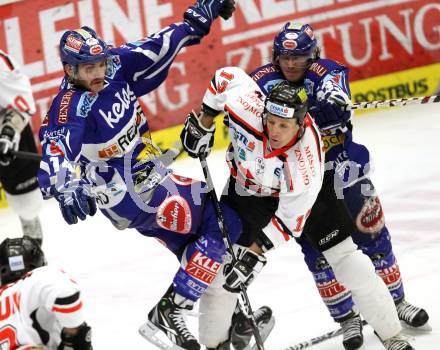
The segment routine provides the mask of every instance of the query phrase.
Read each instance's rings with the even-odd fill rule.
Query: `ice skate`
[[[347,319],[341,322],[341,326],[343,333],[343,345],[346,350],[354,350],[361,349],[363,344],[362,324],[362,320],[358,314],[353,313],[353,315]]]
[[[245,315],[240,311],[233,314],[231,336],[231,342],[235,350],[251,350],[258,349],[254,341],[251,345],[251,340],[253,335],[253,331],[251,326]],[[267,306],[263,306],[254,312],[254,316],[263,342],[266,340],[273,328],[275,323],[275,319],[272,315],[272,310]]]
[[[185,322],[184,314],[185,310],[192,310],[194,302],[179,295],[174,292],[171,286],[166,294],[162,297],[158,304],[148,313],[148,321],[139,327],[139,333],[146,339],[160,348],[166,350],[200,350],[200,346],[198,342],[188,329]]]
[[[29,220],[26,220],[20,217],[20,220],[22,228],[23,236],[26,235],[36,240],[40,245],[41,247],[43,239],[43,235],[40,221],[38,216],[33,219]]]
[[[414,349],[409,343],[406,339],[405,337],[400,334],[385,340],[381,340],[382,343],[386,350],[414,350]]]
[[[402,325],[405,329],[421,331],[429,332],[432,331],[432,328],[428,322],[429,318],[427,312],[423,309],[413,305],[409,303],[405,300],[403,300],[397,304],[396,307],[399,319],[401,320]]]

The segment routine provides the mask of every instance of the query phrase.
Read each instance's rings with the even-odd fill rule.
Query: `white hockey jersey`
[[[74,328],[85,322],[82,310],[82,302],[77,284],[65,273],[60,270],[47,266],[43,266],[32,271],[16,282],[0,287],[0,350],[24,349],[28,346],[42,346],[46,349],[56,349],[60,341],[61,330],[65,327]]]
[[[224,111],[228,126],[231,145],[226,157],[232,175],[250,194],[261,196],[279,196],[279,204],[274,216],[263,231],[272,242],[275,248],[292,237],[300,237],[306,219],[309,214],[321,187],[324,173],[324,158],[320,134],[311,117],[307,115],[304,122],[303,136],[297,141],[297,134],[284,148],[272,150],[263,126],[262,118],[264,110],[264,95],[254,81],[242,70],[236,67],[226,67],[216,71],[215,76],[204,96],[203,103],[214,110]]]
[[[17,64],[12,57],[0,50],[0,110],[4,108],[13,108],[19,111],[22,116],[25,118],[27,123],[30,117],[35,113],[36,109],[32,94],[30,81],[27,76],[22,73]]]

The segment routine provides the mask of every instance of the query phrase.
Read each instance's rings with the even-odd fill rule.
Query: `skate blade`
[[[153,344],[159,348],[165,350],[185,350],[185,349],[172,342],[163,332],[163,331],[151,322],[147,320],[147,322],[141,325],[138,330],[140,335]]]
[[[263,342],[264,343],[270,334],[275,324],[275,318],[272,316],[268,322],[264,324],[261,324],[259,327],[260,334]],[[254,337],[252,337],[251,341],[248,346],[243,349],[244,350],[256,350],[259,348],[258,347],[255,341]]]
[[[414,327],[410,325],[403,321],[400,321],[401,324],[403,329],[402,331],[410,335],[416,335],[422,333],[427,333],[432,332],[432,327],[428,322],[423,325],[419,327]]]

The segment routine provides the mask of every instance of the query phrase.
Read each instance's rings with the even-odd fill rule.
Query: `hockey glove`
[[[225,265],[224,272],[226,281],[223,287],[227,290],[231,292],[236,293],[240,292],[241,286],[248,287],[267,262],[267,260],[264,255],[259,255],[248,249],[247,249],[242,256],[238,259],[234,265]]]
[[[61,342],[57,349],[58,350],[91,350],[93,349],[91,341],[91,327],[88,326],[87,323],[84,323],[78,327],[77,326],[77,331],[75,335],[68,335],[64,329],[61,333]]]
[[[328,130],[337,127],[344,127],[348,122],[351,116],[351,112],[343,110],[345,107],[351,105],[351,101],[349,97],[340,86],[331,80],[328,80],[317,89],[317,99],[312,102],[312,107],[308,110],[321,130]]]
[[[94,216],[97,210],[95,197],[91,194],[89,185],[81,181],[73,180],[64,185],[63,188],[58,190],[54,197],[58,202],[64,219],[69,225],[78,223],[78,218],[81,220],[85,220],[87,215]]]
[[[0,112],[3,116],[3,122],[0,128],[0,165],[4,166],[8,166],[15,157],[12,153],[18,150],[20,137],[20,133],[18,131],[14,126],[13,122],[15,115],[19,113],[12,109],[5,109]]]
[[[188,23],[193,29],[196,35],[202,37],[208,34],[213,21],[220,15],[225,19],[227,19],[232,16],[232,14],[235,9],[235,4],[234,0],[197,0],[195,4],[189,7],[184,14],[184,21]]]
[[[203,126],[200,121],[200,118],[193,110],[188,116],[185,122],[184,127],[180,135],[182,143],[183,149],[187,152],[190,157],[196,158],[201,155],[208,156],[210,152],[214,142],[215,123],[208,129]]]

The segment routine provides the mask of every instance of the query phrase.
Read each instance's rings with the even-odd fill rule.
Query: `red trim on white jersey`
[[[208,86],[208,90],[214,95],[218,94],[217,93],[213,86],[212,86],[213,84],[212,83]]]
[[[319,159],[320,163],[322,161],[321,156],[321,144],[319,138],[319,132],[314,125],[314,124],[309,114],[306,115],[305,122],[306,126],[310,128],[315,139],[317,147]]]
[[[284,231],[276,218],[277,217],[272,217],[271,221],[272,223],[283,236],[283,239],[284,237],[285,241],[289,241],[290,239],[290,238],[289,234]]]
[[[244,128],[250,133],[254,135],[256,137],[260,139],[264,137],[264,133],[256,129],[235,113],[229,106],[225,104],[224,109],[228,112],[230,117]]]
[[[80,301],[77,305],[66,307],[54,306],[52,309],[52,311],[62,313],[72,313],[77,311],[82,308],[82,302]]]
[[[4,62],[7,67],[8,67],[12,72],[15,68],[8,56],[3,53],[0,50],[0,57]]]

